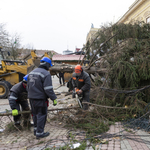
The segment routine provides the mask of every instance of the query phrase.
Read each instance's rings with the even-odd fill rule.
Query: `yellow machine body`
[[[35,51],[31,51],[31,54],[28,55],[28,59],[27,57],[24,62],[15,60],[14,61],[8,60],[1,60],[0,75],[0,98],[7,98],[9,93],[9,89],[14,85],[18,83],[23,80],[23,76],[24,76],[35,68],[39,66],[41,57],[39,59],[35,53]],[[46,52],[43,56],[49,57],[47,53]]]

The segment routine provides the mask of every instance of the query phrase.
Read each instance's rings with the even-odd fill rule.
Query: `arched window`
[[[150,17],[149,17],[147,18],[146,19],[146,23],[150,23]]]

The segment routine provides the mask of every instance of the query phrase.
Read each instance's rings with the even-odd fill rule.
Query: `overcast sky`
[[[54,50],[59,53],[62,53],[62,51],[68,49],[74,51],[76,47],[78,48],[82,48],[86,41],[86,37],[91,27],[92,22],[95,28],[99,28],[103,24],[110,22],[115,22],[129,10],[127,9],[132,5],[135,0],[0,0],[0,23],[6,23],[6,30],[12,34],[16,32],[21,35],[21,44],[24,46],[30,45],[35,49],[50,50]]]

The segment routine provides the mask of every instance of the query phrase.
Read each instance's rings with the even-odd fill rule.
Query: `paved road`
[[[11,108],[10,108],[8,99],[0,99],[0,112],[4,112],[7,108],[7,110],[11,110]],[[54,89],[55,89],[60,86],[59,82],[59,78],[58,80],[57,76],[52,76],[52,81]],[[65,92],[69,91],[67,90],[69,89],[65,86],[62,86],[56,90],[54,90],[56,93]]]
[[[48,122],[45,129],[51,133],[49,137],[45,138],[44,141],[45,142],[47,141],[46,147],[41,138],[41,140],[35,140],[35,137],[33,136],[33,132],[34,131],[30,132],[25,131],[24,133],[20,133],[20,135],[13,134],[13,133],[8,136],[1,136],[0,141],[0,150],[10,150],[8,149],[17,150],[26,149],[27,146],[29,150],[40,150],[44,148],[48,148],[64,146],[67,141],[68,140],[66,134],[67,136],[68,131],[65,129],[61,127],[60,123],[56,122],[54,124],[49,124]],[[140,130],[129,132],[120,124],[122,123],[115,123],[115,125],[111,125],[109,130],[106,134],[106,138],[104,139],[103,140],[103,144],[98,142],[96,146],[96,150],[150,150],[150,134],[146,132]],[[6,109],[10,109],[7,99],[1,99],[0,102],[0,111],[4,111]],[[54,79],[52,76],[53,85],[54,89],[58,87],[59,86],[59,82],[57,77],[55,75]],[[55,91],[56,93],[69,91],[68,90],[66,86],[62,86],[56,90]],[[86,148],[86,150],[93,150],[92,146]],[[58,96],[59,100],[65,98],[61,95],[62,96]],[[54,142],[48,142],[49,141],[53,139],[55,139]],[[86,137],[82,136],[79,138],[83,139]],[[64,105],[65,107],[66,105],[66,101]],[[51,108],[55,108],[52,106],[51,104]],[[61,106],[56,106],[59,108]],[[62,108],[64,106],[62,105],[61,105]],[[15,141],[14,143],[11,141]]]
[[[0,99],[0,112],[6,111],[5,110],[5,109],[10,110],[10,108],[9,104],[8,99]]]

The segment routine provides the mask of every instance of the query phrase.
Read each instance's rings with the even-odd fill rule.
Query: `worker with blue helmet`
[[[49,69],[52,65],[51,59],[47,58],[49,57],[44,57],[40,60],[40,64],[39,67],[30,72],[28,78],[28,82],[27,86],[28,92],[28,97],[30,101],[33,118],[34,126],[34,134],[36,137],[36,139],[38,139],[46,137],[50,135],[50,133],[48,132],[44,132],[45,123],[46,123],[48,103],[49,102],[48,99],[49,97],[53,102],[53,106],[57,105],[57,98],[53,90],[53,88],[51,76],[50,72],[48,71]]]
[[[28,75],[28,74],[23,77],[23,82],[26,83],[27,83]]]
[[[42,62],[46,62],[50,64],[50,66],[53,66],[50,58],[46,57],[44,57],[39,61]]]
[[[10,96],[8,98],[10,106],[12,110],[12,113],[14,121],[16,126],[20,126],[21,120],[21,115],[18,114],[21,109],[19,108],[21,107],[23,111],[27,111],[30,110],[29,105],[27,99],[27,92],[26,88],[27,84],[28,74],[24,76],[22,81],[14,85],[10,90]],[[23,124],[24,126],[28,126],[31,125],[30,122],[30,114],[23,114]]]

